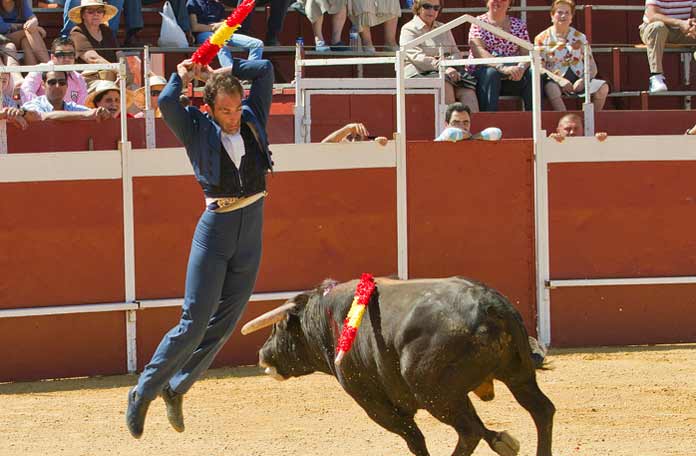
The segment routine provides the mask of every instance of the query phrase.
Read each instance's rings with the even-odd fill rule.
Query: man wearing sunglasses
[[[64,99],[68,84],[66,73],[61,71],[50,71],[42,74],[45,95],[37,97],[26,103],[22,106],[23,116],[28,122],[47,120],[71,120],[88,119],[103,120],[111,117],[111,115],[106,109],[102,108],[90,109],[85,106],[77,104],[71,101],[65,101]]]
[[[74,44],[70,38],[65,36],[61,36],[53,40],[50,51],[51,61],[57,65],[71,65],[75,64],[76,53]],[[82,75],[74,71],[67,72],[67,89],[64,97],[64,101],[69,102],[73,102],[81,105],[85,103],[88,91],[87,85]],[[21,99],[22,103],[26,103],[31,100],[37,97],[45,94],[42,82],[42,73],[38,72],[32,72],[25,78],[20,90]]]

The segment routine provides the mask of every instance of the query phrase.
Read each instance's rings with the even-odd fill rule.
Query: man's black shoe
[[[183,395],[174,391],[168,385],[162,390],[162,394],[166,407],[166,412],[170,425],[178,432],[184,432],[185,428],[184,424],[183,409]]]
[[[128,393],[128,405],[126,415],[126,423],[129,431],[134,438],[139,439],[143,434],[145,418],[149,407],[150,401],[143,398],[136,391],[134,386]]]

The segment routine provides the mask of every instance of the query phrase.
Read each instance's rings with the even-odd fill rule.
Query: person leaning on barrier
[[[561,95],[576,95],[581,94],[585,91],[584,79],[585,75],[584,54],[585,48],[588,43],[585,35],[571,26],[575,9],[575,4],[573,0],[555,0],[552,4],[550,13],[552,25],[535,37],[534,44],[541,47],[540,53],[542,70],[543,74],[542,79],[544,91],[550,103],[555,111],[566,111],[566,107]],[[609,89],[605,81],[591,96],[596,111],[603,109]],[[590,78],[594,78],[597,73],[597,67],[591,52],[589,53],[590,67]]]
[[[477,78],[477,97],[481,111],[498,111],[499,95],[507,95],[518,96],[523,99],[525,110],[532,111],[532,82],[528,63],[508,64],[498,64],[469,66],[468,70]],[[470,48],[469,58],[483,58],[519,56],[526,52],[517,45],[490,32],[480,27],[476,24],[472,24],[468,36],[468,41]],[[526,23],[520,19],[508,15],[511,0],[487,0],[487,12],[476,17],[481,21],[499,28],[525,41],[530,41]]]
[[[121,110],[121,105],[120,88],[117,81],[101,80],[97,80],[91,83],[88,96],[86,100],[85,105],[89,108],[95,109],[100,107],[106,109],[113,119],[120,118]],[[126,90],[126,110],[133,104],[133,96],[131,92]],[[126,116],[130,118],[135,117],[127,112]]]
[[[69,37],[62,36],[53,40],[50,53],[51,57],[51,62],[57,65],[75,65],[76,55],[75,45]],[[88,92],[87,85],[83,76],[74,70],[67,73],[68,86],[65,97],[65,101],[70,101],[80,104],[84,104]],[[44,94],[41,72],[32,72],[26,76],[21,86],[20,93],[22,102],[25,103],[36,97]]]
[[[696,126],[695,124],[692,128],[688,129],[687,130],[685,134],[688,135],[696,135]]]
[[[564,141],[566,137],[584,136],[584,127],[582,118],[579,115],[570,113],[565,115],[559,120],[556,131],[548,136],[560,143]],[[595,132],[595,137],[598,141],[602,142],[606,140],[608,135],[606,132]]]
[[[470,139],[478,139],[492,141],[496,141],[501,139],[502,133],[500,129],[495,127],[489,127],[478,133],[474,134],[471,133],[471,112],[468,106],[458,102],[449,105],[446,111],[445,124],[445,128],[441,134],[434,140],[438,142],[448,141],[453,142]]]
[[[458,59],[463,58],[450,30],[406,51],[405,77],[437,77],[439,70],[439,47],[443,48],[446,56]],[[440,0],[416,0],[413,4],[414,18],[402,27],[399,41],[400,45],[404,45],[425,34],[442,26],[441,22],[435,21],[441,9]],[[445,93],[445,103],[450,104],[458,100],[468,106],[472,112],[477,112],[479,108],[479,103],[476,98],[476,79],[466,72],[455,67],[447,67],[445,71],[446,76]]]
[[[6,120],[16,125],[22,129],[26,129],[28,125],[26,119],[22,117],[23,112],[17,105],[15,101],[9,96],[5,94],[6,88],[11,85],[11,73],[0,73],[0,86],[2,90],[2,106],[0,109],[0,120]]]
[[[350,123],[331,133],[320,142],[325,143],[357,142],[359,141],[373,140],[384,147],[388,142],[388,138],[381,136],[378,137],[370,136],[369,132],[362,123]]]
[[[665,79],[662,62],[666,43],[696,45],[696,0],[646,0],[643,22],[639,27],[641,40],[646,46],[647,56],[650,69],[649,92],[654,93],[668,91]]]
[[[61,71],[50,71],[43,74],[43,79],[45,95],[37,97],[22,105],[22,115],[27,121],[31,122],[49,120],[86,120],[93,119],[98,121],[110,118],[111,114],[106,109],[102,108],[91,109],[85,106],[69,101],[64,101],[65,93],[67,90],[67,80],[66,73]]]

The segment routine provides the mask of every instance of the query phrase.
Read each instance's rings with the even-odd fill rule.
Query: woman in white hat
[[[117,62],[118,60],[115,50],[119,47],[113,32],[106,23],[119,11],[115,7],[106,3],[102,0],[82,0],[80,6],[71,9],[68,14],[70,19],[77,24],[70,32],[70,36],[74,43],[77,51],[78,63],[85,63],[89,64]]]
[[[121,114],[120,92],[118,82],[107,80],[96,80],[90,85],[89,92],[85,104],[88,108],[94,108],[101,107],[106,109],[112,116],[112,118],[119,118]],[[132,92],[126,91],[126,108],[132,106]],[[134,117],[133,115],[126,113],[126,116],[130,118]]]
[[[160,119],[161,115],[157,101],[161,92],[167,84],[167,80],[163,77],[155,74],[150,74],[149,78],[150,90],[150,108],[155,110],[155,117]],[[135,91],[134,98],[134,104],[142,111],[134,116],[138,118],[144,117],[145,103],[145,87],[141,87]]]

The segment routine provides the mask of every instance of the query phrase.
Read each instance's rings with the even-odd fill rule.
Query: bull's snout
[[[276,380],[281,381],[287,380],[281,375],[277,372],[276,368],[266,363],[261,352],[259,352],[259,367],[265,368],[263,372]]]

